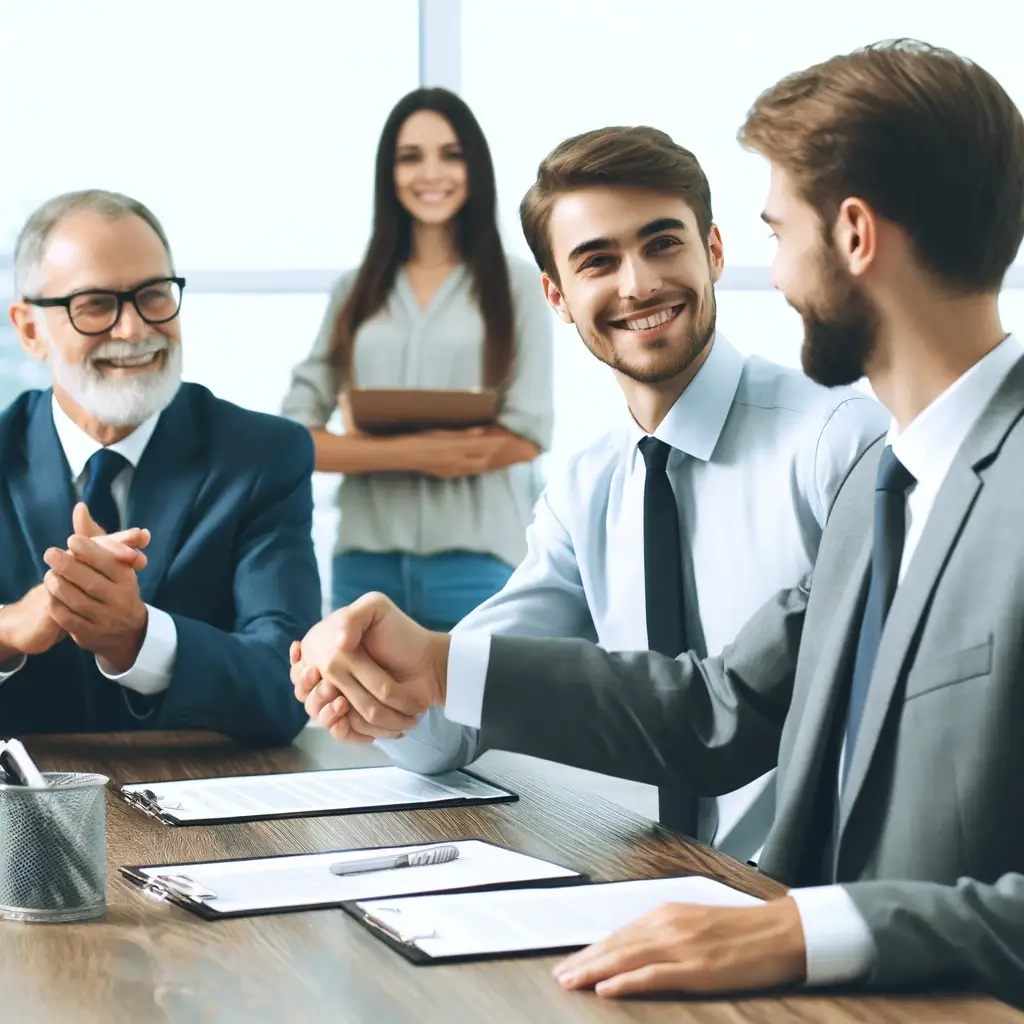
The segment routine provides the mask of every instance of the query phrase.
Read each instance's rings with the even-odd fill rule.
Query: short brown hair
[[[910,39],[879,42],[785,77],[756,100],[739,134],[740,142],[789,174],[800,194],[818,211],[826,228],[831,227],[845,198],[856,196],[905,231],[924,267],[947,285],[968,294],[998,290],[1024,236],[1024,118],[994,76],[958,54]]]
[[[706,175],[692,152],[675,143],[668,134],[647,126],[601,128],[578,135],[559,144],[539,165],[537,178],[520,203],[520,216],[523,232],[539,267],[557,281],[548,228],[552,208],[561,195],[588,187],[607,186],[643,189],[680,197],[693,209],[705,247],[713,221],[710,188]]]

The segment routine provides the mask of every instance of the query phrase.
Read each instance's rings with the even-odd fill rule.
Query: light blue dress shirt
[[[792,586],[811,569],[831,503],[853,459],[887,428],[888,416],[874,400],[852,389],[825,390],[797,371],[741,354],[719,334],[703,366],[655,432],[672,447],[667,469],[680,511],[686,634],[691,647],[701,655],[719,654],[760,606],[778,590]],[[456,724],[479,725],[490,634],[586,638],[610,650],[647,649],[643,536],[644,463],[636,444],[646,435],[625,411],[622,425],[574,456],[541,497],[528,536],[528,554],[502,591],[464,619],[455,630],[451,667],[469,663],[473,670],[450,672],[447,715],[434,708],[401,740],[378,743],[402,767],[431,774],[464,765],[477,755],[476,731]],[[775,813],[771,791],[759,802],[772,774],[711,803],[719,823],[715,844],[744,859],[756,856]],[[733,835],[744,836],[742,850],[728,846]]]

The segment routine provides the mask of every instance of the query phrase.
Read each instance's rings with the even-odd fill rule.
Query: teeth
[[[112,366],[118,368],[130,368],[145,365],[154,361],[159,353],[149,353],[149,354],[138,356],[104,360]]]
[[[678,306],[648,317],[632,318],[622,322],[627,329],[637,331],[651,329],[667,322],[675,316],[678,310]]]

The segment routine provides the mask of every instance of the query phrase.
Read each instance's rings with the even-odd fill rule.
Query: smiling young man
[[[822,381],[838,385],[865,375],[892,417],[888,435],[857,460],[833,504],[812,576],[766,602],[719,658],[607,652],[580,641],[495,637],[481,654],[473,636],[429,634],[378,595],[368,595],[304,640],[293,681],[318,671],[366,717],[385,722],[384,706],[412,715],[434,705],[464,723],[480,725],[482,744],[581,764],[642,764],[653,777],[689,779],[707,791],[743,783],[778,761],[778,809],[759,867],[791,887],[787,897],[744,909],[669,904],[558,965],[560,984],[615,996],[658,990],[711,993],[798,985],[853,985],[878,990],[965,987],[1024,1006],[1024,833],[1017,781],[1024,773],[1024,539],[1024,362],[1020,343],[1000,323],[999,292],[1024,238],[1024,117],[1005,90],[983,67],[956,54],[911,40],[895,40],[841,55],[788,76],[756,99],[739,137],[772,165],[765,218],[779,236],[772,280],[804,319],[803,366]]]
[[[830,392],[798,372],[740,354],[717,329],[715,287],[724,267],[724,242],[712,218],[710,187],[696,156],[653,127],[599,129],[565,141],[545,159],[520,209],[523,231],[535,257],[549,304],[564,322],[573,323],[589,351],[612,369],[627,402],[621,424],[571,459],[565,472],[549,483],[530,529],[528,554],[503,591],[461,621],[457,633],[478,635],[484,648],[490,634],[588,638],[611,650],[647,648],[674,656],[688,649],[717,655],[768,596],[800,579],[811,567],[834,495],[853,460],[885,430],[886,416],[876,402],[847,387]],[[735,793],[700,801],[680,782],[660,789],[660,821],[718,845],[744,860],[756,855],[774,813],[774,784],[770,773]],[[474,730],[462,729],[434,710],[404,738],[380,744],[394,760],[408,768],[432,773],[463,764],[481,753]],[[307,709],[332,726],[343,706],[322,711],[331,690],[326,685],[307,699]],[[650,782],[641,771],[625,775]]]
[[[310,538],[312,445],[302,428],[216,400],[205,388],[183,383],[180,309],[184,280],[176,276],[164,230],[146,206],[119,194],[94,191],[59,196],[31,215],[16,243],[13,322],[25,351],[50,365],[53,390],[25,392],[0,417],[0,662],[0,734],[148,728],[205,728],[256,741],[288,741],[304,725],[286,678],[288,641],[320,608],[320,589]],[[131,524],[151,530],[144,569],[118,559],[101,538]]]

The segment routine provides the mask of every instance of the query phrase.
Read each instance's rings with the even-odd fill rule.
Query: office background
[[[543,155],[563,137],[604,124],[651,123],[695,151],[709,177],[729,267],[718,289],[719,327],[743,352],[798,366],[800,321],[769,284],[773,244],[758,216],[767,186],[766,166],[735,143],[736,131],[754,95],[787,71],[876,39],[909,34],[963,52],[988,68],[1024,107],[1024,71],[1014,33],[997,30],[1006,17],[1002,0],[974,0],[967,18],[961,0],[860,0],[855,19],[828,18],[814,0],[732,0],[719,4],[670,0],[404,0],[328,4],[317,0],[181,0],[170,7],[152,0],[0,0],[0,93],[6,105],[5,157],[0,196],[0,305],[11,300],[10,254],[18,227],[37,204],[61,191],[96,186],[124,191],[149,204],[163,221],[188,284],[183,312],[185,376],[246,407],[276,413],[293,364],[308,352],[333,278],[360,259],[369,228],[374,150],[385,116],[399,96],[422,83],[448,86],[468,100],[488,136],[497,170],[502,229],[509,251],[530,258],[518,228],[517,205]],[[556,327],[556,430],[547,470],[622,414],[621,398],[609,372],[587,353],[572,327]],[[46,368],[23,358],[5,316],[0,331],[0,407],[25,388],[46,383]],[[332,478],[317,478],[316,540],[324,572],[336,529]],[[1024,268],[1019,259],[1008,280],[1001,307],[1009,330],[1024,320]]]

